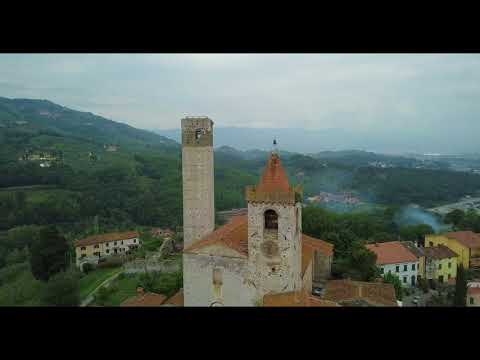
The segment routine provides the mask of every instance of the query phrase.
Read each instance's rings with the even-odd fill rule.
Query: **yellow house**
[[[458,256],[454,251],[441,244],[436,246],[427,247],[423,249],[425,257],[425,271],[424,275],[427,280],[434,280],[443,283],[445,282],[454,283],[457,275],[457,260]]]
[[[480,267],[480,235],[471,231],[459,231],[457,232],[452,232],[436,235],[426,235],[425,242],[425,248],[434,246],[443,245],[455,252],[458,256],[457,262],[459,266],[461,263],[465,269],[472,268],[476,268]]]

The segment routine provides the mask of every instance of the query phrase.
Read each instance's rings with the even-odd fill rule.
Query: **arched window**
[[[273,210],[269,209],[271,210],[267,210],[264,215],[265,221],[265,229],[278,229],[278,217],[277,213]]]

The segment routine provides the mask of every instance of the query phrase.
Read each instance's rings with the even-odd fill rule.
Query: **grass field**
[[[80,280],[80,298],[82,301],[88,297],[92,291],[100,285],[104,281],[116,273],[122,271],[121,266],[116,268],[112,268],[98,269],[87,274],[83,276]]]

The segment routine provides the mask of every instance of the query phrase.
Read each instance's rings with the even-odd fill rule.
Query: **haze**
[[[179,120],[186,115],[206,115],[213,119],[217,127],[278,128],[293,128],[305,130],[325,130],[351,134],[346,137],[339,136],[340,148],[355,146],[386,152],[413,151],[447,153],[479,151],[478,134],[480,130],[480,54],[474,54],[13,54],[0,54],[0,97],[46,99],[73,109],[90,112],[143,129],[170,129],[179,127]],[[298,136],[293,142],[302,142],[302,137]]]

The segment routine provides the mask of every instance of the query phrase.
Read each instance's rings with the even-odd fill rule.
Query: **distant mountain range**
[[[279,149],[287,151],[308,154],[317,153],[321,151],[337,151],[355,149],[378,153],[393,154],[397,155],[410,153],[421,154],[431,153],[448,154],[471,153],[478,152],[480,148],[472,133],[468,136],[457,133],[454,128],[449,134],[441,134],[433,130],[427,132],[414,129],[410,129],[400,137],[397,131],[383,131],[372,129],[358,130],[354,131],[349,129],[336,129],[316,130],[292,128],[257,128],[215,127],[214,147],[229,146],[241,150],[258,149],[270,151],[274,137],[277,141]],[[166,130],[152,130],[156,133],[171,139],[181,142],[181,129],[168,129]]]

